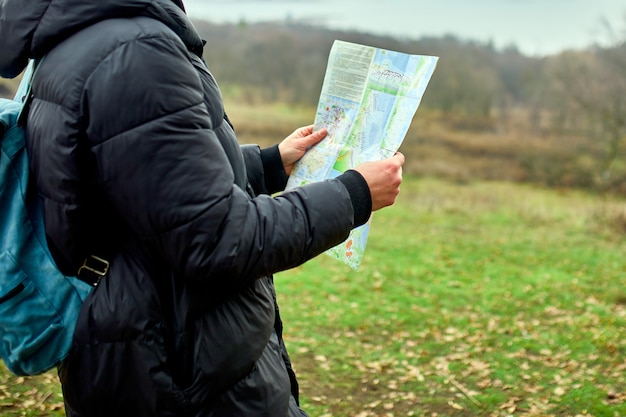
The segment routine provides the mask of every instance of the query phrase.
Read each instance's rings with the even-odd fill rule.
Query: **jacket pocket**
[[[6,363],[8,368],[15,373],[21,373],[22,363],[24,361],[44,346],[48,340],[62,328],[62,320],[58,312],[50,302],[44,297],[36,286],[23,271],[13,256],[8,252],[2,252],[0,256],[0,316],[2,324],[0,328],[0,355]]]

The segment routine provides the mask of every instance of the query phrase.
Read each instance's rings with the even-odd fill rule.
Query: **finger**
[[[393,157],[394,158],[395,158],[399,161],[400,165],[403,165],[405,162],[405,156],[400,152],[396,152]]]
[[[321,129],[303,138],[308,146],[311,146],[319,142],[326,137],[327,133],[327,131],[325,128],[321,128]]]
[[[303,137],[312,134],[313,130],[313,125],[307,125],[309,126],[300,127],[302,128],[298,129],[298,133]]]
[[[321,128],[317,131],[313,133],[322,137],[320,138],[325,138],[328,133],[327,129],[325,128]]]

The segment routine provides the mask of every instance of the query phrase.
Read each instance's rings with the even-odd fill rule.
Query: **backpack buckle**
[[[110,263],[104,259],[94,255],[91,255],[84,260],[83,265],[79,268],[77,276],[81,280],[95,287],[100,283],[101,279],[107,275]]]

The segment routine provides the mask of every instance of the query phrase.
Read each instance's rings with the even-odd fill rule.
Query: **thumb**
[[[306,145],[307,148],[312,146],[318,143],[327,136],[327,129],[323,128],[319,130],[314,132],[309,135],[304,137],[303,140]]]

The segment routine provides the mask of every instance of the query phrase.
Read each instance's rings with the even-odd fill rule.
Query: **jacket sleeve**
[[[85,86],[84,99],[89,121],[87,132],[96,162],[97,181],[112,204],[136,235],[152,242],[171,267],[187,279],[218,290],[246,287],[252,280],[302,263],[345,239],[355,223],[352,192],[342,179],[329,180],[299,188],[276,197],[260,195],[252,199],[234,183],[233,171],[211,124],[198,73],[190,62],[184,47],[177,39],[153,39],[149,38],[121,45],[99,65]]]
[[[256,145],[243,145],[241,148],[245,163],[249,181],[256,195],[263,194],[272,194],[284,190],[287,183],[288,178],[283,165],[279,150],[277,145],[270,147],[261,149]]]

